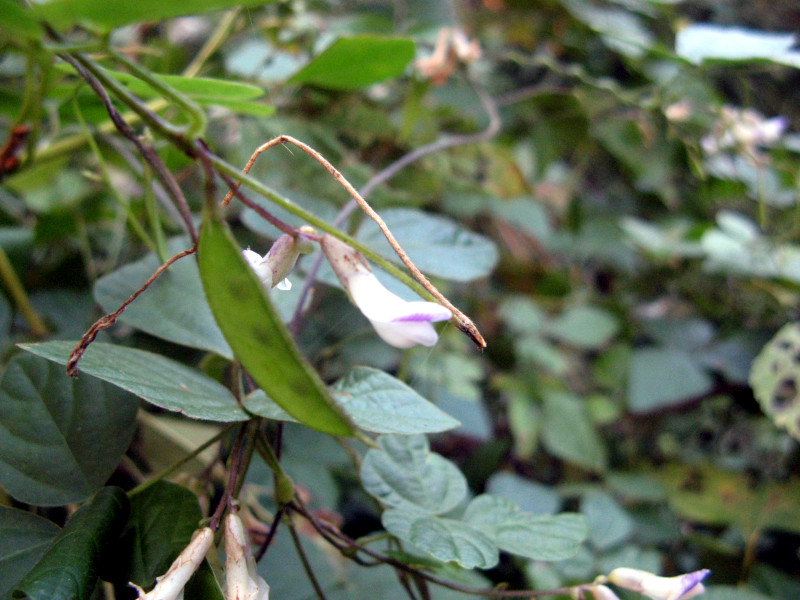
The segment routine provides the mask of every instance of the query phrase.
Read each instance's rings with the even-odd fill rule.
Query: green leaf
[[[31,11],[22,4],[14,0],[0,0],[0,15],[2,15],[2,29],[0,29],[0,38],[20,35],[26,37],[31,37],[37,39],[41,37],[41,29],[36,19],[32,18]]]
[[[19,355],[10,362],[0,381],[0,473],[0,484],[16,499],[33,505],[59,505],[86,499],[103,485],[120,460],[133,435],[138,404],[133,398],[92,378],[70,379],[58,365],[30,355]]]
[[[217,100],[209,101],[199,100],[198,102],[202,105],[222,106],[237,114],[264,118],[272,116],[275,112],[275,106],[256,101],[224,100]]]
[[[457,427],[460,423],[442,411],[399,380],[380,370],[366,367],[355,367],[331,389],[335,401],[359,429],[380,434],[406,434],[440,432]],[[271,419],[296,421],[271,400],[260,390],[245,398],[245,406],[252,412]]]
[[[99,562],[108,555],[123,528],[128,515],[129,505],[127,497],[123,491],[114,487],[107,487],[100,490],[89,503],[85,505],[74,514],[30,573],[15,588],[11,596],[16,600],[89,600],[96,585]]]
[[[261,87],[248,83],[212,78],[188,77],[176,75],[152,74],[154,78],[173,88],[178,92],[198,101],[245,101],[263,96],[265,92]],[[157,97],[161,95],[159,91],[153,88],[144,81],[130,74],[121,71],[105,70],[108,74],[118,80],[136,94],[145,97]]]
[[[499,496],[484,494],[473,499],[467,507],[463,518],[467,523],[485,534],[502,550],[535,560],[550,561],[564,560],[575,556],[587,534],[587,526],[583,516],[569,513],[557,515],[536,515],[520,512],[516,504]]]
[[[321,379],[305,359],[270,301],[264,288],[246,262],[226,225],[206,212],[201,232],[198,250],[198,261],[201,278],[212,313],[236,356],[267,395],[300,422],[308,426],[333,435],[354,435],[354,429],[330,395]]]
[[[800,68],[800,53],[795,49],[796,39],[794,33],[781,33],[761,31],[703,23],[687,25],[678,30],[675,42],[677,55],[695,64],[700,64],[705,61],[768,61]]]
[[[617,319],[604,310],[589,306],[575,306],[568,309],[558,317],[549,323],[546,330],[548,334],[564,342],[577,347],[591,350],[599,348],[607,343],[617,333],[619,326]]]
[[[561,505],[561,500],[558,494],[553,488],[509,472],[502,471],[496,473],[489,478],[486,485],[487,492],[507,499],[515,503],[524,511],[538,515],[555,513]]]
[[[387,531],[399,538],[405,540],[443,562],[455,562],[466,569],[481,568],[486,569],[495,566],[499,561],[499,553],[496,545],[482,532],[461,521],[439,518],[424,512],[417,511],[409,507],[387,509],[382,516],[382,522]]]
[[[427,439],[421,435],[405,436],[382,436],[378,441],[380,449],[369,449],[362,462],[360,476],[365,490],[386,505],[394,507],[416,507],[435,514],[445,513],[457,506],[465,496],[467,491],[465,478],[455,465],[438,454],[430,452]]]
[[[160,355],[132,348],[95,342],[87,350],[78,365],[80,371],[118,386],[161,408],[182,413],[191,418],[222,422],[242,421],[248,418],[247,413],[238,406],[234,397],[225,387],[199,371]],[[60,364],[66,364],[69,355],[76,342],[65,341],[20,345],[23,349]]]
[[[0,597],[4,597],[33,567],[40,559],[61,529],[50,521],[29,512],[3,506],[0,509],[0,572],[2,576],[0,580]]]
[[[333,392],[338,401],[358,426],[370,431],[381,433],[410,434],[443,431],[457,427],[460,423],[436,407],[398,379],[377,369],[358,367],[353,369],[333,387]]]
[[[589,524],[589,534],[590,540],[595,547],[601,550],[606,550],[627,540],[633,531],[633,521],[626,511],[608,494],[598,491],[593,491],[584,497],[581,504],[581,512],[586,518]]]
[[[86,21],[111,29],[123,25],[141,22],[157,22],[178,16],[196,14],[231,8],[238,6],[253,6],[264,4],[266,0],[194,0],[190,3],[164,2],[160,0],[142,0],[135,2],[128,2],[124,0],[52,0],[54,1],[36,5],[31,11],[32,16],[38,20],[46,21],[53,26],[63,28]]]
[[[562,459],[592,471],[601,472],[607,468],[607,453],[606,448],[588,417],[583,402],[569,394],[551,391],[544,397],[544,407],[542,433],[542,442],[549,452]]]
[[[791,435],[800,441],[800,371],[798,359],[800,355],[800,324],[793,322],[784,326],[764,347],[753,363],[749,380],[755,396],[764,412],[779,427],[785,428]]]
[[[711,377],[685,352],[669,348],[644,348],[633,351],[629,364],[628,381],[628,408],[635,413],[647,412],[672,406],[681,402],[704,394],[710,390],[713,384]]]
[[[369,36],[361,36],[340,38],[289,79],[294,83],[309,84],[324,88],[340,90],[354,90],[401,75],[414,56],[415,50],[414,42],[410,39]]]
[[[498,253],[494,244],[486,238],[468,230],[459,224],[445,217],[407,208],[393,208],[381,211],[381,216],[400,244],[421,271],[433,276],[460,282],[465,282],[487,276],[491,272],[498,260]],[[356,237],[366,245],[399,264],[399,259],[373,220],[365,220]]]
[[[215,321],[203,292],[196,261],[188,256],[175,263],[123,312],[118,320],[155,336],[178,344],[210,351],[229,359],[234,356]],[[95,298],[107,313],[113,312],[150,277],[162,263],[153,253],[142,260],[129,264],[100,279],[94,287]],[[169,253],[176,254],[189,246],[184,238],[170,240]]]

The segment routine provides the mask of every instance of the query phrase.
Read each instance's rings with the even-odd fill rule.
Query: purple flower
[[[333,236],[324,235],[321,242],[323,250],[352,301],[369,320],[377,333],[386,343],[399,348],[408,348],[417,344],[433,346],[439,338],[431,323],[450,319],[452,315],[450,310],[436,303],[421,301],[409,302],[392,293],[381,284],[372,272],[368,264],[362,255]]]
[[[607,577],[607,581],[625,589],[641,593],[655,600],[686,600],[701,594],[705,591],[702,581],[706,578],[710,571],[705,569],[673,577],[661,577],[645,571],[629,568],[619,568],[612,571]]]

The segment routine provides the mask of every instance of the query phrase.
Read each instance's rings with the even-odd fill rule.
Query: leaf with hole
[[[786,325],[767,343],[752,364],[749,381],[755,396],[764,411],[778,427],[786,429],[791,435],[800,441],[800,323],[794,322]]]

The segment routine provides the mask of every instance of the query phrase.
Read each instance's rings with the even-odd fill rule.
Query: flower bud
[[[128,584],[137,589],[139,600],[182,600],[184,587],[204,559],[213,542],[213,532],[208,526],[197,532],[189,544],[174,561],[167,572],[162,576],[157,578],[157,582],[154,588],[147,593],[140,587],[132,583]]]
[[[225,547],[226,557],[225,580],[225,600],[269,600],[269,586],[263,578],[258,575],[245,530],[240,518],[237,514],[231,513],[226,517],[225,526]]]
[[[283,290],[291,289],[291,284],[286,278],[295,266],[299,254],[309,254],[313,249],[311,242],[301,235],[293,236],[284,233],[275,242],[266,255],[262,257],[257,253],[249,249],[243,251],[243,255],[252,268],[263,285],[268,288],[277,287]],[[308,227],[302,227],[301,232],[312,233],[315,231]]]

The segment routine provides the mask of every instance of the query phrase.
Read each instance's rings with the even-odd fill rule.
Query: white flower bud
[[[185,585],[198,568],[204,559],[213,542],[213,531],[207,527],[198,531],[189,544],[174,561],[167,572],[162,576],[157,578],[157,582],[154,588],[146,594],[142,588],[132,583],[128,584],[137,589],[139,600],[182,600]]]

